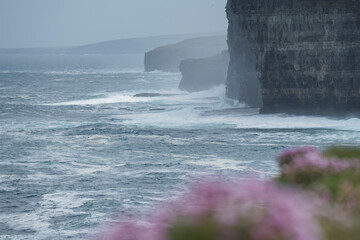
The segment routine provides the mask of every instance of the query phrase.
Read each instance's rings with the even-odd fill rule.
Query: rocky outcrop
[[[182,74],[182,79],[178,88],[189,92],[193,92],[211,89],[212,87],[227,83],[226,82],[227,74],[229,62],[229,55],[227,50],[224,50],[222,53],[212,57],[199,59],[188,59],[181,61],[180,66],[180,70]]]
[[[229,20],[228,39],[230,55],[229,84],[230,88],[236,85],[231,82],[237,81],[237,88],[240,93],[239,99],[244,98],[242,93],[247,91],[248,83],[237,69],[241,64],[242,55],[239,49],[243,49],[244,43],[249,45],[256,57],[256,69],[260,82],[264,113],[275,112],[319,113],[338,113],[360,110],[360,1],[356,0],[228,0],[227,9],[227,15]]]
[[[145,71],[150,71],[159,70],[171,72],[178,72],[180,63],[182,60],[192,58],[203,58],[213,56],[217,54],[223,50],[223,49],[227,49],[226,39],[225,35],[218,36],[204,37],[185,40],[178,43],[160,47],[146,53],[144,61],[145,67]]]

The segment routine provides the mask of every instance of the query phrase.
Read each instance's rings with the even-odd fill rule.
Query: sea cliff
[[[229,62],[229,55],[227,50],[224,50],[223,52],[215,56],[207,58],[195,59],[188,59],[181,61],[180,66],[180,70],[182,74],[182,79],[179,86],[179,89],[191,92],[193,92],[211,89],[212,87],[227,83],[226,82],[227,74]]]
[[[360,110],[360,1],[356,0],[239,0],[228,0],[227,9],[227,16],[229,21],[228,38],[230,57],[230,62],[228,78],[228,96],[237,98],[251,104],[255,103],[246,94],[249,88],[252,95],[257,84],[255,79],[244,78],[242,71],[237,71],[244,66],[244,54],[238,49],[244,49],[244,44],[249,46],[254,55],[249,58],[249,65],[256,58],[253,66],[256,70],[263,102],[262,113],[281,112],[287,112],[319,114],[351,112]]]
[[[213,56],[221,52],[222,50],[227,49],[226,36],[224,35],[220,35],[218,36],[213,36],[197,38],[189,39],[173,44],[168,45],[157,48],[146,53],[144,59],[145,71],[151,71],[158,70],[172,72],[178,72],[181,61],[185,59],[196,58],[204,58],[208,57]]]

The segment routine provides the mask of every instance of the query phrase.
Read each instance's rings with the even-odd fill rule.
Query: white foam
[[[132,118],[123,121],[123,124],[140,126],[145,127],[149,126],[154,127],[160,127],[166,128],[171,127],[175,128],[180,127],[189,127],[196,126],[197,124],[202,126],[206,123],[203,123],[198,122],[199,116],[197,111],[190,108],[184,108],[177,110],[150,113],[133,114],[135,115],[129,116]]]
[[[144,69],[140,68],[130,68],[128,69],[85,69],[63,70],[44,71],[40,70],[0,70],[0,74],[25,74],[23,73],[32,74],[37,74],[56,75],[64,75],[75,76],[82,75],[109,74],[113,75],[114,74],[145,74]],[[164,75],[171,75],[171,73],[164,73],[160,72],[157,74]],[[151,73],[146,73],[146,74],[150,74]]]
[[[113,69],[79,69],[71,70],[55,71],[35,72],[37,73],[41,73],[51,75],[72,75],[76,76],[79,75],[83,75],[110,74],[140,74],[145,72],[142,69],[138,68],[136,69],[117,69],[119,70]]]
[[[47,194],[43,195],[43,199],[40,203],[41,207],[45,209],[53,209],[54,213],[58,216],[57,212],[61,214],[65,212],[69,213],[73,213],[72,209],[80,207],[87,202],[93,200],[89,198],[84,198],[77,196],[80,194],[77,192],[63,191],[59,191],[55,193]]]
[[[360,119],[356,118],[344,120],[337,120],[331,119],[324,117],[317,117],[297,116],[275,115],[264,115],[256,114],[256,115],[240,117],[238,121],[236,121],[237,128],[242,128],[246,129],[250,128],[263,129],[334,129],[339,130],[360,131]]]
[[[81,196],[81,192],[59,191],[54,193],[43,195],[43,199],[39,203],[40,207],[31,212],[4,214],[0,214],[0,224],[6,224],[12,229],[19,231],[35,231],[30,236],[26,235],[10,235],[10,239],[51,239],[51,236],[59,236],[59,232],[61,232],[61,238],[73,238],[82,234],[87,234],[93,230],[89,229],[77,229],[71,230],[65,229],[61,226],[56,226],[54,229],[53,220],[54,217],[67,217],[73,215],[83,215],[87,217],[85,221],[97,224],[100,222],[104,222],[108,217],[106,214],[97,212],[82,212],[76,209],[92,199]],[[84,194],[88,195],[91,194],[104,193],[104,191],[98,192],[89,191]],[[106,193],[106,195],[112,195],[112,192]],[[0,239],[4,239],[1,236]]]
[[[175,145],[189,145],[193,142],[191,140],[184,138],[174,137],[167,135],[158,135],[154,134],[150,135],[140,135],[132,134],[128,134],[125,136],[139,139],[153,139],[156,141],[164,142],[169,143]]]
[[[108,166],[98,166],[86,164],[82,164],[74,163],[72,164],[79,167],[77,168],[72,169],[78,173],[76,174],[83,175],[87,175],[96,173],[101,172],[106,172],[112,169]]]
[[[2,74],[17,73],[32,73],[32,71],[28,71],[14,70],[0,70],[1,75]]]
[[[11,175],[0,175],[0,183],[3,182],[8,181],[11,177]]]
[[[39,121],[35,122],[18,123],[0,124],[0,132],[3,131],[5,132],[11,130],[21,130],[25,129],[29,130],[36,129],[52,129],[56,128],[60,129],[67,128],[74,128],[79,127],[84,125],[93,124],[93,122],[80,122],[82,123],[76,122],[71,122],[51,121],[46,121],[42,122]],[[27,134],[26,132],[17,132],[12,134],[15,134],[13,135],[23,136]]]
[[[35,232],[30,235],[1,235],[0,239],[28,240],[37,239],[51,239],[50,235],[51,236],[59,236],[59,230],[53,229],[50,223],[50,219],[45,212],[37,211],[31,213],[9,214],[0,214],[0,222],[9,225],[13,229],[19,231],[23,231],[28,232],[29,230]],[[88,234],[90,230],[86,229],[82,229],[70,230],[61,229],[61,238],[64,239],[68,238],[72,238],[77,235],[82,234]]]
[[[3,223],[8,225],[15,230],[21,231],[24,230],[28,230],[30,229],[37,232],[47,232],[51,231],[50,228],[51,224],[49,222],[47,217],[45,217],[37,212],[32,212],[28,213],[23,213],[5,214],[1,214],[0,217],[0,223]]]
[[[102,98],[96,98],[85,100],[80,100],[64,102],[48,104],[44,104],[44,105],[53,106],[63,106],[82,105],[99,105],[103,104],[124,103],[146,102],[152,100],[149,98],[144,98],[136,97],[128,95],[119,95],[115,94],[110,96]]]
[[[330,129],[350,131],[360,131],[360,118],[342,119],[332,119],[325,117],[303,116],[295,116],[283,114],[278,114],[260,115],[256,109],[249,112],[245,112],[246,105],[236,102],[230,101],[225,98],[225,87],[221,86],[211,90],[179,96],[173,98],[169,98],[167,101],[178,105],[183,104],[179,108],[161,112],[148,112],[132,115],[124,121],[125,124],[141,126],[172,128],[198,128],[219,127],[243,129]],[[206,109],[198,109],[197,106],[202,106]],[[204,114],[206,110],[209,114]]]
[[[33,175],[28,175],[27,178],[27,180],[36,181],[40,182],[43,181],[47,181],[59,178],[61,177],[57,175],[48,175],[40,173],[37,173]]]
[[[248,169],[249,168],[245,165],[251,162],[244,162],[232,159],[222,158],[217,157],[219,156],[208,157],[204,156],[206,157],[201,157],[201,159],[188,161],[188,163],[193,164],[191,165],[205,166],[203,167],[208,168],[210,167],[219,170],[235,170],[240,171]]]
[[[190,108],[183,109],[164,112],[136,114],[131,116],[131,119],[126,120],[122,123],[131,125],[170,128],[205,128],[212,127],[246,129],[330,129],[360,132],[360,119],[355,118],[344,120],[335,120],[322,117],[308,117],[292,116],[270,115],[262,115],[258,114],[247,116],[239,114],[223,114],[219,116],[202,116],[200,112]]]
[[[84,100],[78,100],[55,103],[40,104],[42,105],[51,106],[61,106],[82,105],[99,105],[103,104],[126,103],[133,103],[152,102],[159,103],[163,102],[172,103],[180,103],[181,97],[188,94],[177,89],[173,89],[154,91],[155,90],[149,91],[145,89],[144,90],[132,91],[128,91],[108,93],[102,93],[100,92],[89,94],[92,98]],[[141,93],[159,94],[159,96],[149,97],[140,97],[134,96]]]
[[[230,100],[225,97],[225,86],[223,85],[209,90],[192,93],[188,93],[175,89],[157,91],[156,93],[165,94],[176,94],[171,96],[167,95],[154,97],[134,97],[135,94],[150,91],[124,92],[107,94],[103,97],[84,100],[79,100],[57,103],[48,104],[46,105],[59,106],[82,105],[95,105],[119,103],[150,103],[154,108],[167,106],[161,111],[146,111],[125,116],[121,115],[117,116],[125,124],[133,126],[168,128],[223,128],[252,129],[329,129],[355,131],[360,131],[360,119],[356,118],[340,120],[330,119],[325,117],[295,116],[279,114],[260,115],[255,109],[249,112],[245,112],[246,105],[236,101]]]
[[[87,198],[80,198],[78,193],[72,192],[59,191],[59,192],[44,195],[42,200],[38,203],[41,207],[32,212],[5,214],[0,214],[0,223],[5,223],[15,230],[22,231],[27,231],[31,230],[37,232],[31,236],[33,238],[37,238],[36,236],[57,235],[57,231],[53,229],[50,222],[52,217],[67,216],[72,215],[85,214],[89,213],[76,212],[72,209],[82,206],[86,202],[92,200]],[[79,234],[79,230],[75,231],[65,233],[71,236],[72,235]]]

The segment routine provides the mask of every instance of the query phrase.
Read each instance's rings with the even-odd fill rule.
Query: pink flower
[[[112,240],[171,240],[170,229],[176,228],[180,221],[184,221],[191,225],[195,225],[203,221],[211,219],[215,224],[217,229],[220,234],[220,239],[238,239],[242,237],[237,230],[240,226],[245,226],[244,230],[250,239],[255,240],[289,239],[298,240],[317,240],[322,239],[317,223],[315,220],[316,209],[313,202],[308,198],[293,190],[287,189],[270,182],[266,182],[254,181],[255,182],[237,183],[230,183],[214,182],[202,183],[192,186],[191,191],[185,194],[176,201],[165,205],[165,208],[155,213],[149,220],[149,225],[145,227],[137,224],[121,223],[112,231],[109,238],[101,238]]]
[[[295,157],[303,155],[309,153],[316,152],[318,151],[314,148],[309,146],[303,146],[305,147],[293,148],[285,150],[282,154],[280,154],[277,158],[280,164],[284,161],[293,159]]]
[[[350,161],[342,159],[332,158],[325,157],[322,153],[313,148],[309,147],[302,147],[304,148],[292,149],[288,150],[283,153],[278,157],[278,161],[280,164],[283,173],[287,174],[296,171],[301,171],[306,170],[309,168],[324,171],[338,172],[354,167],[358,168],[359,166],[358,162],[354,161]]]

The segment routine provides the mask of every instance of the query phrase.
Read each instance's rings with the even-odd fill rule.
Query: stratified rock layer
[[[261,92],[263,100],[263,112],[330,113],[339,113],[360,110],[360,1],[356,0],[228,0],[227,11],[229,22],[228,39],[231,58],[230,62],[229,73],[234,73],[231,80],[237,79],[239,87],[246,92],[246,87],[241,76],[236,71],[237,66],[236,59],[241,59],[238,49],[243,48],[243,36],[247,39],[256,56],[256,67],[261,85]]]
[[[221,52],[222,50],[227,49],[226,35],[221,35],[219,36],[213,36],[190,39],[182,41],[178,43],[160,47],[146,53],[144,61],[145,67],[145,71],[150,71],[159,70],[171,72],[179,72],[179,66],[182,60],[192,58],[204,58],[208,57],[213,56]]]
[[[182,74],[182,79],[180,83],[179,88],[186,91],[193,92],[211,89],[212,87],[227,83],[226,82],[227,74],[229,62],[229,55],[227,50],[222,52],[222,53],[212,57],[199,59],[189,59],[183,60],[180,64],[180,70]]]

